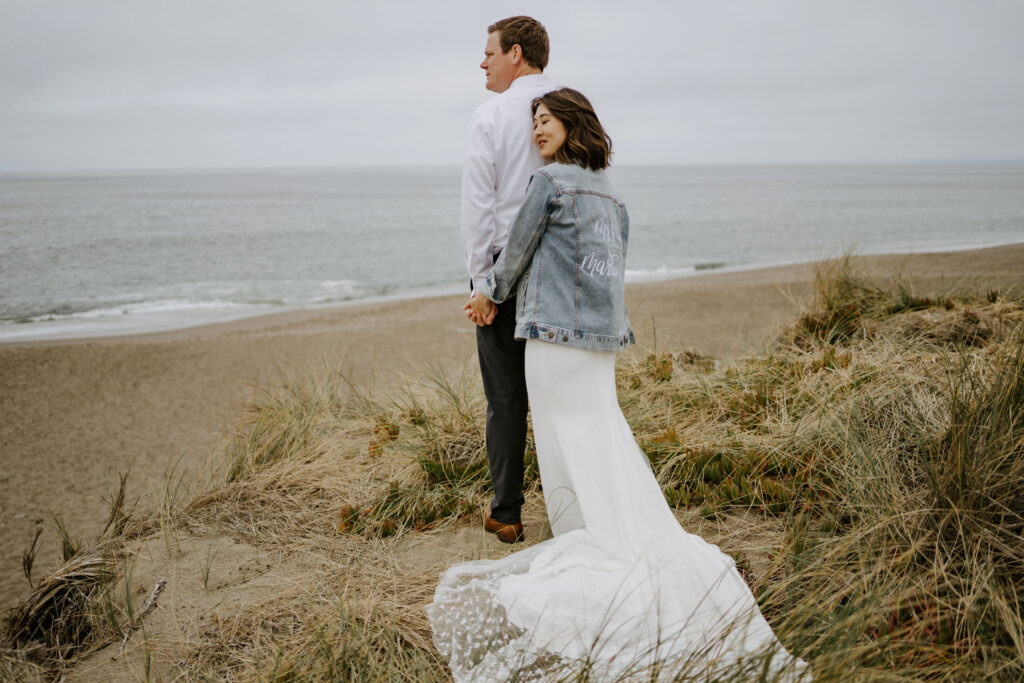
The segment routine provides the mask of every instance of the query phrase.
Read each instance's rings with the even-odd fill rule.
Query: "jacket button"
[[[550,339],[555,337],[554,332],[549,331],[549,332],[546,333],[546,336]]]
[[[568,337],[567,335],[563,335],[562,338],[562,342],[566,342],[568,341]]]

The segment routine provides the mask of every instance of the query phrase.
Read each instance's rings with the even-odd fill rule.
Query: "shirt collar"
[[[543,73],[537,74],[529,74],[519,77],[512,81],[509,87],[509,90],[519,87],[528,87],[538,85],[542,85],[550,83],[550,79]]]

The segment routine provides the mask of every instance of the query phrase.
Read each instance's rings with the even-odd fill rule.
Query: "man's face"
[[[513,60],[513,54],[515,50],[515,46],[506,53],[502,53],[501,49],[499,32],[495,31],[489,34],[485,49],[485,57],[480,66],[486,72],[486,89],[496,93],[501,93],[508,89],[514,77],[516,66]]]

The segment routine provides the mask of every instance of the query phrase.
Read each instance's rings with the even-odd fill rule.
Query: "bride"
[[[593,680],[644,679],[742,674],[744,665],[756,667],[752,675],[792,681],[810,679],[808,665],[783,650],[729,556],[679,525],[618,406],[614,372],[616,352],[634,342],[624,304],[624,268],[629,228],[628,215],[607,171],[612,146],[587,98],[567,87],[533,100],[535,140],[547,165],[533,174],[524,203],[481,294],[499,304],[517,288],[516,338],[526,339],[526,376],[539,466],[553,538],[503,558],[457,564],[443,573],[428,612],[437,649],[447,660],[456,681],[542,680],[560,678],[585,670]],[[475,296],[481,316],[490,304]]]

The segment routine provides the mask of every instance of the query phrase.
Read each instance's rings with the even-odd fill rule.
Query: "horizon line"
[[[24,169],[0,169],[0,176],[111,174],[226,172],[242,172],[383,169],[434,168],[460,168],[461,162],[446,163],[390,163],[254,165],[249,166],[229,165],[142,167],[70,168]],[[1018,159],[995,159],[987,160],[969,159],[882,161],[793,161],[675,162],[631,162],[616,166],[622,168],[660,167],[669,168],[777,167],[933,167],[937,166],[992,167],[1007,167],[1024,166],[1024,158]]]

